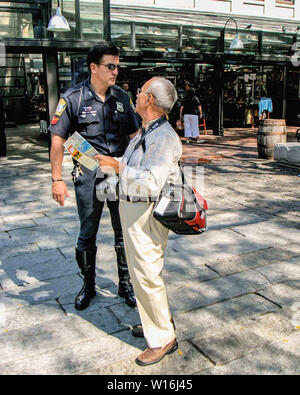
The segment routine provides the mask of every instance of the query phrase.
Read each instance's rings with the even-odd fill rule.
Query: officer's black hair
[[[90,49],[87,58],[87,63],[89,71],[90,69],[90,64],[93,63],[99,63],[101,60],[102,56],[106,54],[115,56],[119,56],[119,50],[117,47],[110,44],[106,44],[102,43],[104,44],[99,44],[95,45]]]

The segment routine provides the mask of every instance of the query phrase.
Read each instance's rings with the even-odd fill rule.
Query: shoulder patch
[[[55,116],[60,117],[66,108],[67,104],[65,100],[66,99],[61,98],[58,103],[55,113]]]
[[[56,116],[55,116],[52,118],[51,125],[55,125],[59,120],[60,118]]]

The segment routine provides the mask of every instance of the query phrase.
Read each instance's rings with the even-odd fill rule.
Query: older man
[[[127,259],[131,278],[135,292],[144,335],[148,345],[147,349],[135,359],[138,364],[144,366],[159,362],[166,355],[176,350],[178,346],[173,325],[171,319],[165,286],[161,275],[164,261],[163,256],[168,238],[168,229],[159,223],[153,216],[154,202],[159,195],[166,181],[173,182],[179,177],[178,162],[182,153],[181,143],[176,133],[167,120],[166,114],[170,112],[177,99],[177,93],[171,82],[161,77],[154,77],[145,83],[142,88],[138,90],[136,110],[143,119],[143,125],[142,132],[136,135],[131,141],[120,163],[110,157],[100,155],[96,156],[103,171],[107,171],[111,166],[120,176],[120,213]]]

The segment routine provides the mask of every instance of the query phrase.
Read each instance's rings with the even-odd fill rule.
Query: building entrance
[[[242,65],[226,64],[224,70],[224,127],[250,127],[258,126],[258,121],[263,117],[267,116],[271,118],[282,118],[284,110],[283,106],[285,78],[285,71],[283,66],[269,65]],[[261,100],[269,104],[268,109],[268,113],[262,112]]]
[[[6,54],[6,66],[0,68],[0,90],[4,105],[5,128],[15,127],[19,125],[30,125],[35,124],[39,125],[40,131],[46,133],[47,129],[47,106],[45,94],[45,79],[44,75],[42,54],[20,54]]]

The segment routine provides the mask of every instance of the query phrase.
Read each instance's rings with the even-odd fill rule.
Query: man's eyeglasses
[[[96,63],[98,65],[102,65],[108,68],[109,71],[114,71],[116,68],[119,72],[120,68],[120,65],[116,65],[111,63],[108,64]]]
[[[151,95],[155,97],[155,95],[154,94],[150,92],[146,92],[141,89],[143,88],[138,88],[137,91],[137,95],[138,95],[142,93],[148,94],[146,95],[153,94]]]

